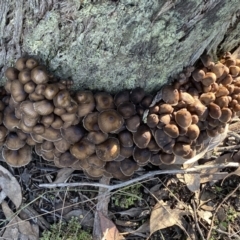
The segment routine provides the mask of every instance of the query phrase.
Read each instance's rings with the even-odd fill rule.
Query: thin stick
[[[191,168],[183,170],[163,170],[153,171],[145,174],[138,177],[119,184],[113,185],[109,185],[98,183],[90,183],[86,182],[76,183],[60,183],[40,184],[39,187],[47,188],[66,187],[71,187],[90,186],[106,188],[109,192],[116,189],[120,188],[125,187],[134,183],[139,182],[148,178],[149,178],[153,177],[157,175],[168,174],[185,174],[191,172],[199,173],[202,170],[217,168],[235,167],[239,167],[240,163],[230,162],[228,163],[224,163],[212,165],[202,166],[198,166]]]
[[[218,147],[216,148],[216,152],[223,152],[232,150],[239,149],[240,147],[240,145],[234,145],[232,146]]]
[[[208,240],[210,239],[213,227],[214,221],[216,214],[223,203],[231,196],[240,188],[240,183],[233,191],[226,196],[218,206],[215,211],[212,217],[212,219],[210,229],[207,236],[207,240]]]

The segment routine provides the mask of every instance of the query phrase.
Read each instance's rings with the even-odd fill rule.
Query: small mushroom
[[[73,144],[80,141],[84,136],[85,135],[85,131],[84,128],[79,125],[73,125],[75,126],[71,126],[68,128],[64,129],[60,129],[62,137],[68,141],[69,143]]]
[[[179,100],[179,94],[178,90],[174,88],[175,87],[169,85],[165,85],[164,87],[163,85],[162,92],[162,98],[164,102],[173,106],[177,105]]]
[[[125,158],[130,158],[132,156],[134,147],[133,146],[129,147],[126,147],[120,146],[120,156],[124,157]]]
[[[230,121],[232,116],[232,111],[228,108],[222,108],[221,111],[221,115],[219,119],[219,121],[223,122],[221,123],[226,123]]]
[[[118,138],[120,142],[120,144],[124,147],[132,147],[133,145],[133,137],[131,133],[132,132],[130,132],[126,130],[124,131],[123,131],[118,134]]]
[[[96,167],[94,168],[103,168],[106,164],[106,162],[102,160],[95,154],[91,155],[88,159],[87,158],[89,165]]]
[[[133,103],[129,102],[126,102],[122,103],[118,106],[117,111],[122,115],[124,119],[127,119],[131,117],[136,114],[135,105]]]
[[[141,125],[137,130],[137,131],[133,133],[133,139],[134,143],[138,146],[136,147],[142,148],[146,148],[149,143],[151,139],[152,134],[151,133],[150,128],[145,125]]]
[[[99,144],[107,140],[108,136],[108,134],[106,133],[104,133],[100,131],[95,131],[91,132],[88,132],[87,136],[86,137],[89,141],[97,145],[98,144]]]
[[[208,107],[209,111],[209,115],[213,118],[215,119],[219,119],[222,113],[221,114],[221,110],[220,108],[217,104],[213,103],[210,103]]]
[[[169,136],[173,138],[177,138],[179,135],[179,130],[176,124],[175,124],[172,123],[168,124],[163,127],[164,132]]]
[[[147,116],[147,124],[150,128],[154,128],[158,125],[159,121],[158,115],[156,114],[151,114]]]
[[[172,141],[172,138],[165,133],[162,129],[159,129],[155,131],[154,137],[157,144],[161,149],[165,149],[163,148]]]
[[[130,99],[134,104],[138,104],[142,101],[145,96],[145,92],[143,88],[139,87],[138,87],[134,89],[133,89],[130,94]]]
[[[141,106],[147,109],[147,107],[148,109],[151,104],[153,100],[153,96],[151,95],[146,95],[142,100],[141,102]]]
[[[207,87],[209,86],[215,82],[216,82],[217,77],[216,76],[213,72],[207,72],[201,81],[203,85]]]
[[[31,78],[34,83],[39,84],[43,84],[48,82],[49,80],[48,74],[47,73],[44,67],[42,66],[38,66],[34,68],[33,68],[31,72]]]
[[[33,103],[33,107],[34,109],[38,114],[43,116],[48,115],[52,113],[54,109],[54,106],[52,102],[47,100],[41,100],[43,101],[38,101]]]
[[[42,116],[40,122],[41,123],[47,128],[50,127],[53,122],[55,117],[53,113],[50,113],[52,114]]]
[[[57,94],[53,99],[54,106],[58,108],[66,108],[70,106],[71,104],[71,97],[69,91],[65,90],[62,90],[57,93]]]
[[[71,167],[74,163],[78,161],[78,159],[73,156],[69,151],[65,151],[59,158],[59,164],[63,167]]]
[[[160,154],[154,154],[151,156],[150,163],[155,166],[160,166],[162,163],[160,159]]]
[[[135,115],[131,117],[127,119],[126,119],[125,123],[126,121],[126,128],[131,132],[136,132],[139,126],[140,126],[141,120],[139,116],[137,115]]]
[[[135,147],[133,151],[133,157],[136,162],[137,162],[139,166],[143,166],[147,164],[150,161],[152,153],[148,150],[150,149],[145,148],[141,148]]]
[[[83,124],[84,128],[88,131],[98,131],[100,130],[98,124],[98,112],[92,112],[94,113],[89,113],[85,116],[83,120]]]
[[[111,94],[104,92],[99,92],[94,95],[94,96],[96,104],[96,109],[100,112],[107,109],[111,109],[114,108],[113,96],[112,98]]]
[[[187,153],[188,155],[191,149],[191,146],[185,143],[181,142],[177,142],[177,144],[176,142],[173,148],[173,152],[176,156],[180,156],[183,157],[187,155]]]
[[[125,90],[118,92],[114,97],[114,102],[117,107],[122,103],[127,102],[131,101],[130,100],[130,91],[126,90]]]
[[[221,77],[224,73],[225,69],[223,64],[219,62],[220,63],[218,63],[214,65],[214,64],[210,66],[211,73],[212,71],[216,76],[217,78]]]
[[[191,113],[185,109],[180,109],[182,110],[177,111],[175,117],[175,119],[177,123],[180,127],[186,128],[190,126],[192,121]]]
[[[192,76],[193,78],[196,82],[200,82],[203,78],[205,76],[205,72],[201,69],[196,69],[192,72]]]
[[[163,164],[169,165],[174,163],[176,159],[176,156],[174,154],[162,153],[160,155],[160,159]]]
[[[51,100],[56,96],[59,91],[59,89],[58,85],[54,84],[48,84],[45,89],[43,95],[44,95],[46,99]]]
[[[45,139],[41,145],[41,147],[42,151],[47,152],[52,151],[54,149],[54,145],[53,142],[47,141]]]
[[[120,162],[120,169],[124,175],[128,176],[132,176],[135,170],[136,171],[138,168],[138,166],[136,162],[130,159],[124,159],[124,160]]]
[[[121,128],[124,122],[123,118],[122,117],[116,110],[110,109],[109,110],[105,110],[100,113],[99,112],[98,119],[98,123],[99,127],[102,132],[107,133],[116,131]]]
[[[118,139],[114,138],[108,138],[106,141],[96,146],[96,154],[101,160],[106,161],[111,161],[115,159],[119,156],[120,152],[120,147]]]
[[[28,69],[24,69],[19,73],[18,78],[19,82],[23,84],[23,85],[31,81],[31,71]]]
[[[8,129],[2,125],[0,127],[0,142],[3,142],[4,141],[6,136],[7,136],[8,132]]]
[[[16,70],[17,68],[20,72],[21,71],[26,68],[26,62],[28,59],[24,57],[19,57],[21,58],[18,58],[15,64]]]
[[[185,92],[180,92],[180,100],[186,103],[187,104],[192,104],[196,101],[195,100],[189,93]]]
[[[10,68],[7,68],[5,72],[5,76],[8,80],[12,81],[18,79],[19,70],[17,70],[17,69],[13,67],[8,67]]]
[[[191,140],[193,140],[197,139],[200,133],[199,127],[195,124],[193,124],[189,126],[187,130],[187,134],[186,132],[187,137]]]
[[[45,130],[45,126],[41,124],[36,124],[33,128],[33,133],[38,134],[43,134]]]
[[[7,136],[5,141],[5,145],[8,149],[13,150],[17,150],[21,148],[25,145],[25,141],[20,139],[17,134],[18,133],[13,132],[9,132]]]
[[[27,96],[27,94],[24,90],[23,84],[22,84],[17,80],[13,80],[11,83],[11,94],[14,100],[18,102],[24,101]]]
[[[53,122],[51,123],[51,127],[55,129],[61,129],[63,126],[64,122],[63,121],[59,116],[55,115],[54,118]]]
[[[4,147],[2,153],[3,157],[7,164],[13,167],[21,167],[26,165],[31,161],[32,157],[32,151],[30,146],[26,145],[25,146],[17,150],[11,150],[6,147]]]
[[[33,92],[29,94],[29,99],[34,102],[44,100],[44,96],[42,95],[37,94],[36,92]]]
[[[26,101],[21,102],[20,107],[20,109],[23,113],[31,118],[36,118],[40,115],[34,110],[33,103],[33,102],[28,100],[24,100]]]
[[[173,108],[170,104],[159,104],[158,108],[159,106],[159,108],[157,112],[155,113],[164,114],[171,114],[172,113],[174,109]]]
[[[47,151],[49,152],[43,151],[42,150],[41,156],[44,160],[49,161],[54,161],[54,156],[55,158],[53,151]]]
[[[87,158],[93,154],[95,153],[95,145],[86,139],[81,139],[81,140],[70,147],[70,151],[72,155],[76,157],[78,159],[82,160]]]
[[[22,114],[21,119],[21,120],[25,126],[29,128],[33,128],[37,123],[38,122],[38,118],[31,118],[28,116],[24,114]]]
[[[36,85],[33,81],[31,81],[27,82],[24,86],[24,91],[29,94],[33,93],[35,91]]]
[[[38,61],[33,58],[29,58],[26,62],[26,67],[31,70],[36,67],[38,66]]]
[[[52,141],[52,142],[60,140],[62,137],[60,131],[61,130],[53,129],[52,127],[48,127],[47,129],[46,127],[44,133],[41,134],[42,138],[46,139],[44,140]]]
[[[229,95],[229,92],[227,88],[221,85],[220,84],[218,91],[215,93],[216,97],[217,98],[222,96],[226,96]]]
[[[204,105],[208,105],[212,102],[214,102],[216,98],[214,93],[212,92],[209,92],[201,94],[200,99],[200,100]]]

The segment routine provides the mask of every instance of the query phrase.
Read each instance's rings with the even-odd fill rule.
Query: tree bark
[[[0,5],[0,14],[1,18],[0,31],[0,51],[1,85],[5,80],[3,74],[6,67],[12,65],[20,55],[37,55],[49,68],[52,73],[63,78],[74,79],[74,89],[95,89],[115,92],[126,88],[130,89],[137,86],[141,86],[147,91],[158,90],[162,84],[166,83],[171,76],[175,76],[184,66],[193,65],[204,51],[211,54],[215,60],[223,51],[231,51],[240,44],[239,0],[120,0],[65,0],[61,1],[53,0],[1,0]]]

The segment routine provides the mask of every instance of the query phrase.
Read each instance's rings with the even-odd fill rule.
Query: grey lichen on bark
[[[38,55],[54,74],[63,78],[70,78],[74,80],[74,89],[95,89],[115,92],[126,88],[130,89],[137,86],[143,87],[148,91],[158,90],[162,84],[166,83],[170,77],[181,71],[183,67],[194,63],[204,51],[209,52],[216,59],[219,51],[229,51],[238,46],[240,42],[239,19],[237,10],[240,4],[237,0],[231,1],[213,0],[209,1],[195,0],[121,0],[117,1],[105,0],[94,1],[86,0],[44,0],[40,1],[30,0],[8,0],[0,2],[0,15],[2,19],[0,30],[1,41],[0,64],[2,77],[6,65],[10,65],[22,54]],[[3,85],[5,79],[1,77]]]

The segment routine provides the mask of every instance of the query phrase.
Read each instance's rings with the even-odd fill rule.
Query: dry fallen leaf
[[[211,220],[212,214],[211,212],[202,210],[198,210],[197,213],[199,216],[201,218],[206,221],[209,225],[211,224]]]
[[[22,200],[22,193],[21,188],[18,182],[15,177],[13,177],[11,173],[7,170],[4,167],[0,166],[0,186],[1,190],[0,195],[0,203],[3,201],[6,196],[10,198],[10,199],[15,205],[17,209],[21,204]]]
[[[227,178],[233,175],[235,175],[240,176],[240,167],[238,167],[234,172],[230,173],[223,179],[222,183],[222,185],[225,180]]]
[[[69,168],[63,168],[59,170],[57,174],[56,178],[53,183],[63,183],[67,180],[74,170],[75,169]]]
[[[98,210],[98,214],[100,221],[101,228],[103,236],[102,240],[118,240],[123,239],[120,235],[118,230],[113,222],[107,218],[100,212]]]
[[[38,240],[39,238],[39,228],[37,224],[30,224],[30,222],[25,220],[26,221],[24,221],[17,216],[13,216],[15,215],[4,200],[1,205],[3,210],[4,214],[9,221],[9,222],[5,228],[5,230],[2,235],[1,237],[4,239],[15,239],[34,240]]]
[[[181,219],[183,215],[187,215],[190,214],[186,211],[177,209],[171,209],[169,205],[166,203],[162,201],[159,201],[154,207],[151,214],[150,219],[150,235],[152,235],[155,231],[169,227],[174,225],[178,225],[179,227],[183,228],[181,225]]]
[[[190,191],[195,192],[199,190],[200,188],[200,174],[184,174],[184,179],[187,186]]]

